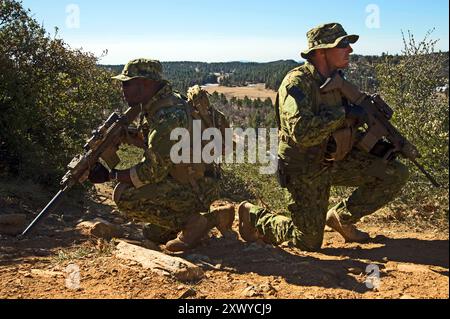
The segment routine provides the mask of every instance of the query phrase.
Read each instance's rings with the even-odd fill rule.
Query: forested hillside
[[[175,88],[183,92],[189,87],[196,84],[203,85],[209,83],[219,83],[225,86],[244,86],[250,83],[266,83],[266,87],[271,89],[276,90],[287,72],[300,64],[292,60],[285,60],[266,63],[242,62],[209,63],[199,62],[163,62],[164,77],[173,83]],[[102,66],[117,73],[122,70],[123,65],[105,65]]]
[[[202,85],[210,83],[218,83],[224,86],[244,86],[254,83],[265,83],[267,89],[277,90],[287,72],[303,63],[292,60],[282,60],[266,63],[242,62],[207,63],[201,62],[162,62],[165,78],[169,80],[178,91],[186,92],[187,88],[196,84]],[[372,92],[377,91],[378,85],[375,69],[376,65],[383,63],[388,59],[394,64],[398,64],[401,60],[401,55],[393,56],[386,55],[378,56],[366,56],[354,54],[351,56],[349,69],[345,71],[348,78],[359,87],[365,91]],[[448,52],[442,53],[433,53],[429,58],[436,59],[446,61],[440,68],[440,72],[443,79],[441,85],[446,85],[445,79],[448,72]],[[124,65],[101,65],[106,69],[110,70],[114,73],[120,73]]]

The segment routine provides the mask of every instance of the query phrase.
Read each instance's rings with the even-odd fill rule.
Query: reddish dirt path
[[[103,203],[89,204],[89,209],[67,212],[62,219],[52,215],[32,236],[21,241],[10,237],[0,236],[0,298],[203,298],[288,298],[295,299],[318,298],[449,298],[449,249],[448,232],[427,231],[419,232],[398,226],[380,226],[360,225],[376,239],[370,244],[345,244],[340,236],[333,232],[326,232],[322,251],[318,253],[307,253],[291,247],[275,247],[258,243],[249,244],[242,241],[237,235],[221,239],[216,232],[210,233],[212,237],[190,253],[181,256],[201,266],[205,271],[205,277],[197,283],[182,283],[170,278],[157,275],[132,262],[125,262],[113,256],[114,243],[103,240],[85,237],[76,231],[73,226],[81,219],[89,220],[99,216],[122,225],[127,231],[129,239],[139,240],[139,225],[128,223],[113,211],[108,200],[104,196]],[[75,290],[66,287],[67,269],[68,264],[75,264],[80,270],[80,288]],[[379,272],[379,282],[370,279]]]

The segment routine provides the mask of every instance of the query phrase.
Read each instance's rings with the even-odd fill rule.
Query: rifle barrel
[[[42,219],[45,216],[58,206],[62,199],[62,198],[68,188],[67,186],[63,189],[59,190],[59,191],[46,206],[39,214],[27,227],[19,236],[19,238],[22,238],[36,226]]]
[[[425,170],[425,168],[414,159],[410,159],[416,166],[431,182],[435,187],[440,187],[440,184],[436,181],[432,175]]]

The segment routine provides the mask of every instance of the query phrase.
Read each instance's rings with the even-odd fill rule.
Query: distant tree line
[[[244,86],[254,83],[264,83],[267,89],[277,90],[287,72],[301,64],[290,59],[285,61],[278,61],[266,63],[242,62],[211,63],[197,62],[162,62],[163,66],[164,77],[171,82],[175,89],[183,93],[191,86],[198,84],[199,85],[219,83],[224,86]],[[122,69],[124,65],[103,65],[103,67],[114,72],[119,73]]]

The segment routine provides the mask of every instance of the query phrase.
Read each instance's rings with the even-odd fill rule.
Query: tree
[[[416,204],[420,202],[439,208],[448,216],[448,180],[449,174],[448,141],[449,135],[448,96],[437,93],[436,88],[448,82],[448,73],[444,74],[442,70],[448,69],[448,54],[438,53],[433,50],[437,41],[430,39],[431,30],[422,41],[416,42],[412,34],[408,32],[408,37],[403,36],[404,40],[404,49],[401,56],[392,57],[384,55],[384,60],[376,67],[377,77],[380,84],[380,91],[384,99],[395,111],[393,122],[398,129],[413,143],[417,146],[423,157],[420,161],[436,178],[443,185],[443,189],[435,189],[414,166],[409,163],[411,174],[410,181],[403,195],[402,201],[409,203]]]
[[[23,9],[21,3],[13,0],[1,0],[0,5],[0,143],[1,156],[0,161],[10,174],[33,178],[39,181],[48,182],[61,173],[72,156],[81,151],[84,141],[92,129],[99,125],[112,109],[120,108],[121,92],[119,85],[111,81],[109,72],[96,66],[97,58],[91,54],[69,48],[60,38],[50,37],[38,23],[30,17],[30,12]]]

